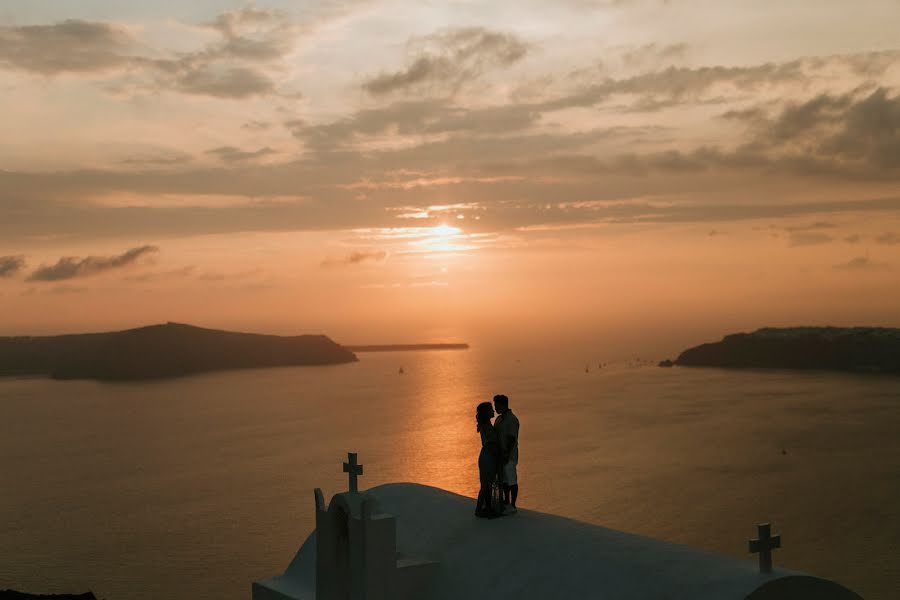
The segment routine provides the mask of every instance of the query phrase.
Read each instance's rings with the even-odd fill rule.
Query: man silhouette
[[[518,453],[519,421],[509,408],[507,395],[497,394],[493,399],[497,416],[493,424],[500,440],[501,456],[501,463],[500,476],[502,489],[503,501],[506,506],[505,513],[517,513],[516,502],[518,492],[517,471]]]

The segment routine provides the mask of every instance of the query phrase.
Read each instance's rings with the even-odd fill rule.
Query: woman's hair
[[[481,402],[476,409],[476,413],[477,431],[480,431],[483,424],[490,423],[490,420],[493,415],[493,405],[489,402]]]

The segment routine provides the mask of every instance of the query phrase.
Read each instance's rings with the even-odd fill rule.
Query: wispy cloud
[[[88,288],[80,286],[76,286],[65,284],[48,287],[29,287],[23,290],[19,295],[26,296],[43,295],[52,296],[78,294],[86,292]]]
[[[671,63],[684,59],[688,50],[688,45],[684,43],[670,44],[666,44],[649,43],[640,46],[627,49],[622,52],[621,58],[624,65],[631,68],[656,67],[660,66],[660,64]]]
[[[70,72],[81,73],[96,72],[124,66],[131,61],[130,53],[136,50],[137,43],[125,27],[116,24],[69,19],[59,23],[47,25],[13,26],[0,27],[0,66],[47,75]]]
[[[130,249],[122,254],[108,257],[96,256],[91,256],[81,259],[77,257],[63,257],[53,265],[42,265],[29,276],[28,281],[59,281],[90,276],[132,265],[145,255],[158,252],[158,247],[147,245]]]
[[[122,80],[110,80],[108,89],[151,92],[167,91],[224,98],[246,98],[251,96],[276,93],[278,86],[273,76],[283,60],[293,49],[301,30],[285,13],[249,6],[222,13],[202,27],[214,33],[217,38],[194,51],[177,53],[150,49],[122,24],[96,21],[68,20],[56,24],[0,27],[0,67],[51,76],[68,73],[121,75]]]
[[[786,227],[785,230],[789,232],[799,232],[834,229],[838,226],[833,223],[825,221],[817,221],[812,223],[804,225],[797,225]]]
[[[900,96],[885,88],[879,88],[867,94],[856,91],[841,95],[821,94],[802,102],[789,104],[773,118],[750,117],[751,140],[733,154],[734,157],[756,158],[768,162],[787,159],[800,170],[838,173],[842,172],[894,178],[900,176]]]
[[[253,151],[245,150],[232,146],[223,146],[208,150],[207,154],[215,156],[224,162],[229,163],[249,161],[278,153],[277,151],[269,147],[264,147]]]
[[[793,247],[817,245],[830,243],[834,238],[826,234],[813,232],[791,232],[789,238],[789,245]]]
[[[900,235],[894,232],[886,232],[879,235],[875,238],[876,243],[887,245],[895,245],[900,244]]]
[[[10,278],[17,274],[24,269],[26,264],[24,256],[18,255],[13,255],[11,256],[0,256],[0,278]]]
[[[423,175],[409,178],[400,178],[378,181],[366,179],[347,184],[340,184],[342,188],[349,189],[376,190],[385,189],[396,189],[407,190],[430,187],[456,185],[464,183],[477,183],[481,184],[502,183],[524,180],[522,176],[473,177],[446,176],[434,175]]]
[[[423,38],[416,38],[410,41],[410,46],[419,48],[406,67],[398,71],[381,73],[365,81],[361,87],[371,94],[378,96],[400,91],[430,87],[442,91],[453,91],[465,82],[476,79],[483,73],[492,68],[509,66],[525,56],[529,48],[527,43],[513,34],[489,30],[482,27],[469,27],[445,30]]]
[[[371,251],[355,251],[341,258],[332,258],[324,260],[321,264],[322,267],[336,267],[357,265],[366,262],[377,262],[385,260],[387,256],[387,252],[383,250],[373,250]]]
[[[868,256],[860,256],[852,259],[845,263],[834,265],[834,268],[839,270],[856,271],[882,271],[890,269],[887,264],[871,260]]]

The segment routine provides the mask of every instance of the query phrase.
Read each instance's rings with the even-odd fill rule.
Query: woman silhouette
[[[491,402],[482,402],[477,406],[476,413],[477,430],[480,434],[482,446],[478,461],[480,484],[480,489],[476,504],[475,514],[477,517],[492,518],[500,515],[500,506],[493,506],[492,499],[492,486],[496,480],[500,465],[500,446],[498,436],[491,422],[494,415],[494,410]]]

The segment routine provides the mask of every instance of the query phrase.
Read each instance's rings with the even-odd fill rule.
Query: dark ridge
[[[352,352],[323,335],[280,336],[222,331],[169,322],[170,323],[114,332],[37,337],[0,337],[0,375],[42,375],[60,379],[126,380],[168,378],[209,371],[260,367],[339,364],[358,360]]]
[[[350,345],[345,347],[354,352],[383,352],[406,351],[431,350],[464,350],[469,348],[469,345],[465,343],[427,343],[425,344],[393,344],[371,345]]]
[[[863,372],[894,373],[900,374],[900,329],[894,328],[859,327],[846,328],[832,327],[797,327],[793,328],[763,328],[751,333],[740,333],[728,335],[718,342],[704,344],[684,350],[674,362],[678,366],[701,366],[735,368],[806,369]]]

